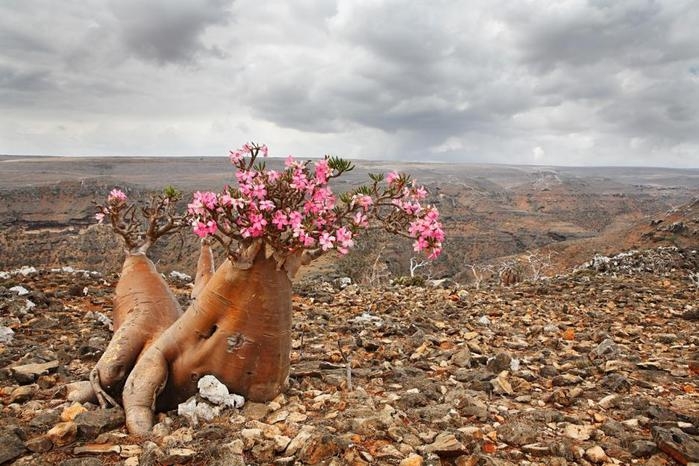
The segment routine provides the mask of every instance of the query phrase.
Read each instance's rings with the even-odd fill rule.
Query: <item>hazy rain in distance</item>
[[[127,155],[221,155],[250,139],[268,143],[274,155],[319,156],[327,152],[353,158],[573,165],[628,165],[699,167],[699,4],[694,0],[653,1],[649,0],[454,1],[354,0],[321,1],[185,0],[87,0],[76,2],[27,0],[0,2],[0,154]]]

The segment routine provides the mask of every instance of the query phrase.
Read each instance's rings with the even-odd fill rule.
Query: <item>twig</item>
[[[338,339],[337,343],[340,354],[345,363],[346,372],[347,386],[349,392],[353,391],[352,380],[351,357],[346,355],[343,350],[340,340]]]

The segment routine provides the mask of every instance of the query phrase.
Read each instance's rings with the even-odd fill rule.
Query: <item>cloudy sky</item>
[[[354,158],[574,165],[645,165],[699,168],[699,2],[695,0],[529,0],[525,1],[389,0],[0,0],[0,154],[127,155],[222,155],[248,140],[267,142],[273,154],[309,157],[330,153]]]

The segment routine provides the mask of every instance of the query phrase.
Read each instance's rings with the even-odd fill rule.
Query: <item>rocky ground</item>
[[[66,402],[65,383],[85,379],[108,342],[111,298],[117,277],[65,269],[57,271],[25,269],[0,275],[0,462],[31,465],[168,464],[427,464],[481,465],[536,464],[685,464],[699,459],[699,251],[663,249],[594,260],[569,275],[518,284],[512,287],[465,288],[448,282],[439,287],[391,286],[375,289],[316,282],[297,287],[294,304],[292,371],[287,392],[267,404],[246,403],[242,409],[226,408],[212,420],[194,422],[174,411],[161,414],[151,436],[144,439],[126,434],[122,411]],[[186,279],[169,277],[184,305],[190,288]]]

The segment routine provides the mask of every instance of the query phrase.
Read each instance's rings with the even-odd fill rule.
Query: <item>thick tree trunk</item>
[[[129,376],[123,391],[123,397],[128,430],[133,433],[145,433],[152,427],[154,406],[159,410],[170,409],[197,392],[197,381],[204,375],[213,374],[232,391],[254,401],[266,401],[272,399],[282,391],[289,373],[291,310],[291,283],[285,270],[278,270],[277,261],[261,252],[257,254],[249,269],[238,269],[228,260],[221,265],[186,312],[145,351]]]
[[[122,268],[120,279],[116,286],[112,318],[113,320],[114,334],[103,354],[90,375],[90,380],[94,393],[101,405],[116,404],[116,400],[111,396],[116,396],[143,349],[147,347],[183,313],[175,297],[151,261],[142,253],[127,255]],[[85,392],[83,396],[91,396],[90,392]]]

